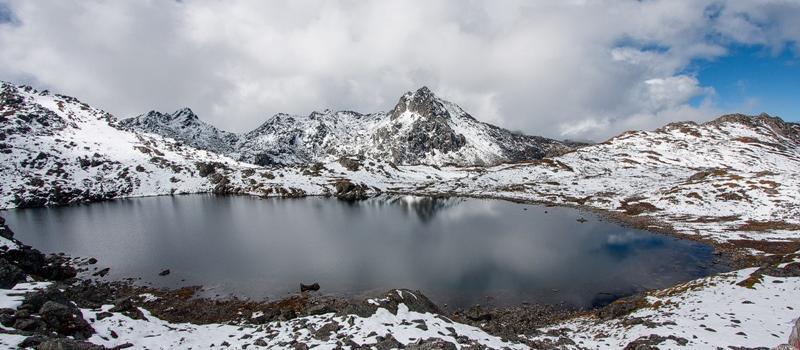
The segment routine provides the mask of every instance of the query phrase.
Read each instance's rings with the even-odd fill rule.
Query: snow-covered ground
[[[595,317],[582,317],[541,329],[542,335],[527,337],[533,341],[539,341],[549,344],[557,343],[560,337],[571,340],[574,344],[564,347],[570,349],[620,349],[637,339],[658,336],[666,338],[655,343],[660,349],[712,349],[736,347],[773,347],[787,342],[791,331],[800,314],[800,277],[789,277],[785,278],[764,276],[762,281],[751,288],[736,285],[750,276],[756,269],[750,268],[692,281],[668,289],[651,292],[646,298],[647,306],[621,318],[609,320],[601,320]]]
[[[633,342],[647,339],[660,349],[714,349],[736,347],[774,347],[787,341],[793,325],[800,315],[800,277],[777,277],[763,276],[760,282],[751,287],[736,285],[748,278],[756,269],[750,268],[691,281],[671,288],[650,292],[645,298],[645,304],[630,314],[606,320],[591,316],[581,317],[536,330],[516,341],[505,340],[486,333],[478,328],[458,323],[432,313],[411,311],[402,303],[395,313],[380,307],[373,315],[366,317],[352,315],[338,316],[332,313],[264,324],[209,324],[169,323],[152,316],[147,310],[141,309],[146,319],[134,319],[117,312],[99,318],[98,313],[107,313],[113,305],[107,305],[95,310],[81,309],[83,315],[96,332],[88,341],[110,347],[128,343],[137,349],[191,349],[221,348],[225,349],[258,348],[295,348],[301,344],[320,349],[348,348],[366,344],[388,348],[411,345],[425,340],[438,339],[452,344],[457,348],[473,348],[478,345],[496,349],[558,348],[565,349],[620,349]],[[12,308],[19,306],[22,293],[46,287],[47,283],[23,283],[10,290],[0,290],[0,306]],[[25,336],[14,334],[0,334],[0,348],[15,349]],[[403,298],[416,297],[408,292]]]
[[[507,165],[486,169],[474,177],[453,182],[437,184],[434,188],[444,191],[586,206],[605,210],[625,212],[631,216],[653,220],[653,224],[687,235],[698,235],[720,241],[736,239],[765,240],[800,239],[800,126],[765,116],[752,117],[728,116],[702,125],[691,123],[673,124],[652,132],[629,132],[604,143],[584,148],[562,156],[524,164]]]
[[[299,318],[283,322],[275,322],[264,325],[210,325],[172,324],[159,320],[143,311],[149,320],[134,320],[119,314],[91,323],[97,332],[89,341],[110,347],[129,342],[136,348],[160,349],[164,348],[177,349],[193,348],[198,349],[217,347],[235,349],[250,345],[254,348],[293,348],[297,342],[318,349],[332,349],[349,344],[377,344],[390,335],[400,344],[406,345],[430,338],[438,338],[455,344],[459,342],[469,344],[478,344],[491,348],[524,349],[524,345],[505,342],[474,327],[453,322],[433,314],[410,311],[402,304],[396,314],[381,308],[371,317],[360,317],[355,315],[337,316],[333,313]],[[96,312],[84,310],[86,319],[96,319]],[[118,335],[116,339],[110,335],[113,330]],[[102,309],[106,311],[112,306],[108,305]],[[428,329],[417,328],[421,325]]]

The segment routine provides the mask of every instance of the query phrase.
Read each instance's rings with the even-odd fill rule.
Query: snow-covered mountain
[[[293,165],[327,161],[343,157],[362,157],[405,165],[489,165],[535,159],[565,153],[576,148],[578,144],[566,143],[540,137],[516,134],[504,129],[478,121],[455,104],[438,98],[426,86],[416,91],[405,93],[389,113],[362,114],[350,111],[331,111],[315,112],[307,116],[280,114],[273,116],[256,129],[238,137],[199,121],[195,115],[184,110],[171,114],[153,112],[123,121],[119,124],[131,130],[153,133],[172,138],[193,146],[228,155],[239,160],[260,165]]]
[[[306,189],[320,194],[322,187],[308,183],[309,178],[298,175],[299,169],[282,170],[280,180],[272,173],[253,165],[239,162],[221,155],[189,146],[154,134],[130,132],[116,127],[117,120],[109,113],[91,107],[72,97],[37,90],[30,87],[0,82],[0,208],[58,205],[113,198],[181,193],[211,192],[295,195]],[[249,176],[258,177],[260,181],[247,181]]]
[[[121,197],[202,192],[243,193],[261,196],[336,195],[353,199],[380,192],[415,194],[484,196],[583,206],[617,213],[666,231],[701,235],[720,240],[745,238],[757,231],[761,238],[796,238],[800,225],[800,125],[767,116],[728,115],[704,124],[688,122],[671,124],[653,131],[629,131],[602,143],[552,157],[486,167],[446,166],[459,160],[486,160],[494,156],[514,157],[515,151],[544,152],[561,149],[561,143],[534,143],[537,138],[521,137],[476,121],[455,106],[437,99],[425,89],[405,95],[390,113],[366,115],[349,112],[315,113],[305,118],[277,115],[259,128],[240,137],[235,146],[248,150],[222,155],[190,146],[188,141],[120,128],[113,116],[70,97],[3,83],[0,101],[0,208],[62,204]],[[157,125],[204,125],[183,113],[175,113]],[[296,165],[273,168],[252,163],[271,164],[279,161]],[[339,159],[340,155],[358,155],[364,158]],[[225,135],[211,131],[193,135]],[[254,163],[238,161],[234,157],[250,160]],[[419,162],[433,165],[410,165]]]
[[[153,111],[132,118],[121,120],[117,125],[124,129],[152,133],[175,139],[195,148],[207,150],[221,154],[233,152],[238,141],[238,135],[217,128],[200,120],[196,114],[189,108],[184,108],[169,114]]]
[[[629,131],[600,144],[582,148],[562,156],[525,163],[488,168],[478,176],[462,181],[437,184],[435,191],[445,192],[454,191],[480,196],[491,196],[583,206],[622,213],[644,227],[689,235],[700,235],[718,240],[739,239],[800,239],[800,125],[767,115],[749,116],[735,114],[723,116],[703,124],[688,122],[673,123],[653,131]]]

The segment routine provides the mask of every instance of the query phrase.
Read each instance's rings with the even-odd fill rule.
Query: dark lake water
[[[461,307],[479,303],[500,306],[525,302],[561,303],[584,307],[609,301],[611,296],[670,285],[719,271],[712,263],[712,248],[701,244],[624,227],[576,209],[527,205],[495,200],[404,197],[382,198],[352,203],[323,198],[285,199],[199,195],[118,200],[78,206],[5,211],[1,213],[22,241],[48,253],[63,252],[73,256],[98,258],[98,267],[112,267],[107,279],[136,278],[155,286],[204,285],[206,295],[236,296],[272,300],[297,291],[300,283],[319,282],[324,293],[356,296],[398,288],[419,289],[442,306]],[[167,277],[157,276],[164,268],[172,271]]]

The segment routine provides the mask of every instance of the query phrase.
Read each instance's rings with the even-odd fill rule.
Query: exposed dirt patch
[[[624,210],[625,214],[634,216],[646,213],[659,211],[660,209],[650,203],[641,201],[632,203],[626,201],[621,203],[618,209]]]
[[[742,240],[732,240],[728,242],[736,248],[746,248],[753,249],[770,254],[778,254],[782,255],[789,254],[800,251],[800,241],[786,241],[782,242],[778,241],[743,240]]]
[[[789,223],[784,221],[753,221],[751,220],[740,226],[735,230],[744,231],[764,231],[779,230],[800,231],[800,224]]]

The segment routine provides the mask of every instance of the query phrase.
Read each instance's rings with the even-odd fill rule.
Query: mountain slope
[[[221,130],[200,120],[190,108],[185,108],[169,114],[153,111],[132,118],[121,120],[117,125],[122,128],[128,130],[152,133],[175,139],[195,148],[207,150],[221,154],[233,152],[238,139],[236,134]]]
[[[333,111],[315,112],[308,116],[298,116],[279,114],[272,117],[256,129],[240,136],[237,143],[235,136],[198,121],[192,113],[190,121],[185,121],[176,114],[168,115],[151,112],[145,115],[122,121],[120,125],[130,130],[153,133],[172,138],[196,147],[222,153],[243,161],[261,165],[293,165],[328,161],[343,157],[364,157],[404,165],[488,165],[534,159],[565,153],[576,148],[577,144],[568,144],[540,137],[521,135],[476,120],[456,105],[438,98],[428,88],[424,87],[416,91],[405,93],[390,113],[361,114],[349,111]]]
[[[324,187],[311,182],[310,178],[297,174],[299,170],[289,169],[282,172],[280,181],[265,170],[210,152],[196,149],[156,135],[130,132],[115,127],[116,121],[113,116],[70,97],[0,82],[0,208],[58,205],[114,198],[182,193],[212,192],[293,195],[307,191],[319,194]],[[258,177],[260,181],[251,181],[250,176]]]
[[[582,148],[563,156],[522,164],[501,166],[488,169],[474,180],[437,185],[439,190],[588,206],[622,213],[651,228],[693,235],[697,234],[720,240],[763,238],[799,238],[800,228],[800,125],[765,115],[756,116],[728,115],[704,124],[690,122],[674,123],[653,131],[637,131],[627,132],[603,143]]]

